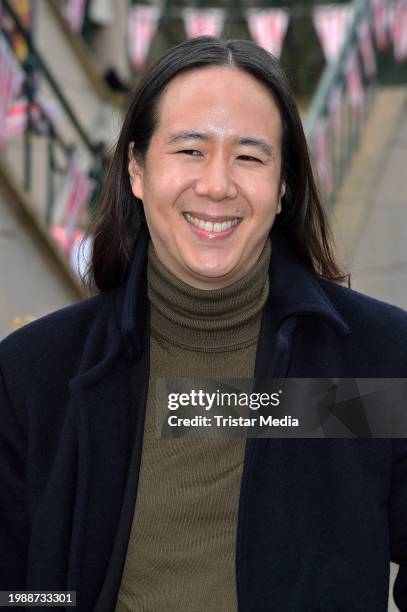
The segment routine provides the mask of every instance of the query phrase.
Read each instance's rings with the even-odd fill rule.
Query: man
[[[3,488],[1,589],[76,590],[79,610],[232,611],[386,610],[390,558],[401,564],[394,595],[400,610],[407,610],[407,444],[401,440],[307,440],[295,439],[206,440],[158,439],[153,424],[158,407],[155,386],[158,377],[402,377],[406,375],[407,313],[342,287],[313,178],[301,122],[286,80],[273,57],[248,41],[220,41],[204,36],[173,48],[147,73],[131,100],[108,175],[105,191],[92,232],[95,240],[90,274],[99,294],[41,319],[8,337],[0,346],[3,455],[1,461]]]

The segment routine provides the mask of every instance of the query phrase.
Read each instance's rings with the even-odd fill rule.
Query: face
[[[172,80],[161,97],[158,108],[159,120],[143,162],[139,162],[130,156],[129,171],[133,194],[142,201],[149,230],[156,254],[163,265],[182,281],[197,288],[214,289],[226,286],[240,279],[254,266],[262,251],[276,216],[281,210],[280,200],[285,191],[285,183],[281,176],[282,123],[279,111],[269,90],[252,76],[235,68],[221,67],[207,67],[181,74]]]

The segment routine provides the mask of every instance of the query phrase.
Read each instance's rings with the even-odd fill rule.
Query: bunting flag
[[[373,22],[375,38],[377,48],[381,51],[387,50],[390,44],[389,35],[389,5],[388,0],[371,0],[373,12]]]
[[[0,146],[2,145],[7,136],[7,130],[6,121],[7,115],[16,97],[19,93],[24,79],[24,73],[20,65],[16,60],[4,36],[0,34]]]
[[[186,34],[189,39],[194,37],[206,35],[215,37],[217,38],[221,36],[223,29],[223,25],[225,18],[225,10],[218,8],[201,9],[189,8],[190,7],[183,9],[182,13]]]
[[[68,256],[75,240],[75,231],[81,215],[93,191],[95,182],[88,177],[87,173],[82,168],[77,158],[74,155],[70,160],[66,180],[63,189],[61,198],[64,209],[64,250]]]
[[[357,58],[357,52],[355,51],[350,53],[345,66],[345,74],[347,86],[347,92],[349,97],[350,103],[358,117],[362,117],[364,112],[365,97],[358,59]]]
[[[161,14],[161,10],[158,6],[148,5],[139,5],[135,4],[129,9],[128,18],[128,29],[127,33],[128,43],[128,51],[131,64],[135,70],[140,70],[144,65],[154,36],[156,31]]]
[[[329,149],[328,138],[329,122],[326,117],[321,117],[318,122],[315,131],[314,152],[318,175],[323,192],[328,196],[332,194],[334,188],[332,162]]]
[[[400,62],[407,59],[407,0],[397,0],[394,9],[394,19],[392,29],[394,52],[395,59]]]
[[[28,120],[30,117],[30,125],[37,134],[49,133],[48,132],[50,122],[56,131],[61,131],[63,122],[61,108],[56,101],[37,91],[34,99],[29,103],[25,96],[20,96],[12,102],[5,116],[2,131],[2,135],[3,141],[22,135],[28,128]]]
[[[65,17],[68,23],[70,30],[75,33],[80,33],[82,29],[84,20],[86,4],[86,0],[67,0],[65,6]]]
[[[325,5],[316,7],[313,12],[313,18],[314,26],[318,36],[325,58],[328,63],[336,60],[342,49],[344,44],[346,32],[350,24],[353,17],[354,9],[353,5],[337,5]]]
[[[255,42],[273,55],[278,59],[280,56],[288,25],[289,17],[289,12],[284,9],[268,9],[262,10],[254,9],[250,9],[246,11],[248,25],[251,36]]]
[[[2,129],[2,137],[4,142],[14,137],[19,136],[24,133],[27,128],[28,119],[27,106],[27,99],[24,97],[20,97],[12,103],[7,112]]]
[[[366,76],[370,79],[374,79],[377,74],[377,67],[375,54],[369,24],[367,20],[363,20],[359,25],[358,32],[360,51]]]

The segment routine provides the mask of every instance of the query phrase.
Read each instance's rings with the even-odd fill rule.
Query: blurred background
[[[303,120],[323,200],[329,214],[340,258],[351,274],[352,288],[407,309],[407,0],[360,0],[323,4],[308,0],[286,0],[282,6],[275,0],[198,0],[190,5],[183,0],[163,0],[140,4],[127,0],[0,0],[0,337],[38,317],[86,297],[79,275],[93,247],[88,241],[78,249],[92,211],[97,205],[107,166],[119,132],[129,94],[143,72],[162,52],[187,38],[204,34],[253,40],[277,56],[290,79]],[[396,610],[390,599],[389,610]]]

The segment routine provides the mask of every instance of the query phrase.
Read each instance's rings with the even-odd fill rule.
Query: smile
[[[223,220],[211,221],[192,215],[187,212],[182,214],[186,220],[197,228],[205,232],[209,232],[214,234],[229,231],[240,223],[242,219],[241,217],[231,218],[224,218],[228,220]]]

